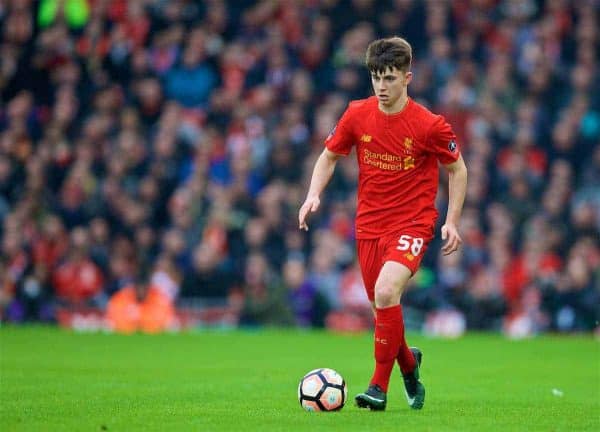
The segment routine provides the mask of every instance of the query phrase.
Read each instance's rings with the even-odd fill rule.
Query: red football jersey
[[[324,143],[330,151],[347,156],[355,145],[359,167],[358,200],[356,223],[356,237],[360,239],[378,238],[383,235],[406,229],[432,230],[438,215],[434,204],[438,186],[438,162],[449,164],[458,160],[460,154],[455,135],[451,127],[442,116],[431,113],[428,109],[409,98],[406,107],[401,112],[389,115],[382,112],[378,107],[378,99],[374,97],[351,102],[336,126]]]

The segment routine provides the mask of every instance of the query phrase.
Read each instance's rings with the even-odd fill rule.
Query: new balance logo
[[[373,137],[367,134],[363,134],[360,139],[361,142],[365,142],[366,143],[371,142],[372,138]]]

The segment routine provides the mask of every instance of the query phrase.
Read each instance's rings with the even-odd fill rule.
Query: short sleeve
[[[430,130],[428,141],[428,145],[431,150],[436,156],[439,162],[445,165],[455,162],[459,159],[460,154],[460,150],[456,140],[456,136],[452,129],[443,116],[437,116]]]
[[[336,125],[325,140],[325,145],[331,152],[343,155],[348,155],[352,149],[354,142],[351,125],[349,109],[346,110]]]

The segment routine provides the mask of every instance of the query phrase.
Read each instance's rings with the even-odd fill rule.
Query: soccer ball
[[[333,369],[322,368],[310,371],[301,379],[298,388],[298,396],[301,406],[306,410],[311,412],[318,411],[336,411],[342,409],[347,399],[347,389],[346,384],[342,376]]]

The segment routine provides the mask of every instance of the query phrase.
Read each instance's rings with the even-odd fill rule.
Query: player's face
[[[372,72],[371,77],[373,88],[380,105],[387,107],[393,107],[403,95],[406,95],[406,88],[412,77],[412,72],[404,72],[396,68],[389,68],[382,73],[378,72]]]

